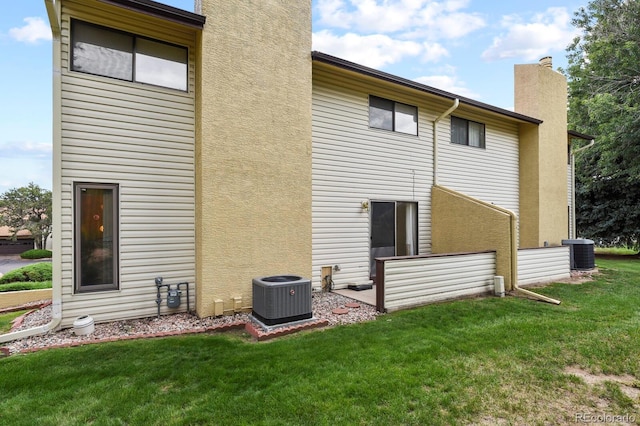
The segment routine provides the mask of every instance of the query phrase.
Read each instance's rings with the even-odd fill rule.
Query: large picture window
[[[77,183],[75,187],[75,233],[74,237],[75,249],[75,273],[76,291],[81,292],[107,290],[117,290],[119,285],[118,280],[118,184],[93,184]]]
[[[414,135],[418,135],[418,118],[417,107],[400,103],[371,95],[369,98],[369,119],[370,127],[380,129],[387,130]]]
[[[72,37],[71,70],[85,73],[187,91],[188,52],[186,48],[80,21],[74,20],[72,24]]]
[[[483,124],[452,116],[451,119],[451,142],[457,144],[466,145],[474,147],[485,148],[485,125]]]

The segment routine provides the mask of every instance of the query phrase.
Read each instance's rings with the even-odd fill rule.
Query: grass
[[[17,311],[3,314],[0,314],[0,334],[3,334],[9,332],[11,328],[13,320],[26,312],[26,309],[21,311]]]
[[[622,386],[612,381],[592,386],[564,370],[571,365],[594,374],[631,375],[640,380],[640,278],[637,260],[597,262],[604,272],[594,281],[581,284],[554,284],[535,291],[563,301],[559,306],[512,297],[475,299],[433,305],[382,316],[377,321],[299,334],[265,343],[253,343],[243,334],[201,335],[120,342],[65,349],[58,349],[0,359],[0,411],[3,423],[15,425],[133,424],[304,425],[475,424],[573,424],[578,413],[622,415],[639,413],[639,402],[624,396]]]
[[[621,255],[634,255],[638,254],[638,250],[630,247],[624,246],[617,247],[595,247],[595,253],[598,254]]]
[[[0,284],[0,292],[20,291],[25,290],[30,290],[47,289],[52,288],[52,281],[42,281],[40,282],[14,282],[6,284]]]

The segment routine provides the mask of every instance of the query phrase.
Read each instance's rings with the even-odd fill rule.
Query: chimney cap
[[[550,56],[545,56],[539,60],[539,64],[544,67],[548,68],[552,68],[552,57]]]

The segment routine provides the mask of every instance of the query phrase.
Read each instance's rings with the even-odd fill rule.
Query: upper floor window
[[[414,135],[418,135],[418,116],[417,107],[369,95],[369,121],[370,127]]]
[[[139,36],[80,21],[74,20],[72,23],[71,70],[124,80],[155,85],[185,91],[187,90],[188,52],[187,48]]]
[[[451,142],[457,144],[466,145],[474,147],[485,148],[485,125],[483,124],[452,116],[451,119]]]

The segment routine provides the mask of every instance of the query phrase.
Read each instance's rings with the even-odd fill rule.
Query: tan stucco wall
[[[29,290],[9,292],[4,292],[0,293],[0,309],[11,307],[20,306],[28,303],[52,298],[52,289],[41,289],[39,290]]]
[[[498,209],[494,206],[442,187],[434,186],[432,190],[432,253],[436,254],[443,253],[469,252],[489,250],[496,250],[496,274],[504,277],[506,289],[511,289],[512,278],[512,249],[511,218],[508,213]]]
[[[515,65],[515,111],[544,121],[538,128],[538,141],[533,130],[522,125],[520,160],[521,168],[521,215],[520,219],[521,233],[521,247],[538,247],[547,242],[551,245],[558,245],[568,236],[568,212],[566,175],[567,171],[567,85],[565,77],[551,68],[537,64]]]
[[[222,313],[214,301],[221,300],[226,313],[251,306],[252,277],[285,273],[311,276],[311,1],[286,2],[269,0],[230,1],[226,0],[202,0],[202,13],[207,19],[201,42],[202,57],[198,80],[201,88],[198,104],[199,123],[197,133],[196,172],[197,202],[197,311],[200,317]]]
[[[520,165],[519,174],[520,190],[519,195],[520,199],[519,222],[519,243],[520,247],[539,247],[538,238],[540,234],[540,209],[539,154],[539,127],[531,124],[520,124],[520,138],[519,151]]]

